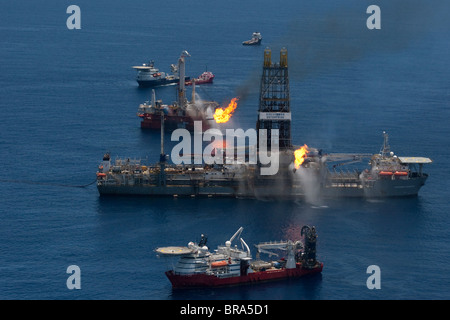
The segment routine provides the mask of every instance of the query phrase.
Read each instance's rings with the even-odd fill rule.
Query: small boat
[[[259,45],[261,42],[262,41],[262,37],[260,33],[258,32],[254,32],[251,39],[243,42],[242,44],[245,45]]]
[[[200,76],[196,78],[185,82],[185,85],[193,85],[191,84],[195,81],[196,86],[197,85],[202,84],[212,83],[215,76],[212,72],[208,71],[204,71]]]

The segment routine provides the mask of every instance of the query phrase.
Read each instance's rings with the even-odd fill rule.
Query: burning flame
[[[233,98],[229,104],[225,109],[221,108],[217,108],[213,116],[217,124],[218,123],[225,123],[229,121],[231,117],[237,106],[237,102],[238,98]]]
[[[307,157],[307,154],[309,150],[307,145],[305,143],[305,145],[298,149],[294,151],[295,160],[294,165],[295,163],[295,169],[299,169],[300,166],[304,161]]]

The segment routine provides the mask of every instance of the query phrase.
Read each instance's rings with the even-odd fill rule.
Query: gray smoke
[[[379,0],[373,1],[347,0],[334,4],[329,2],[318,5],[318,1],[305,1],[298,4],[298,17],[290,23],[287,32],[274,42],[267,45],[272,49],[272,57],[278,57],[277,52],[283,47],[288,48],[289,78],[294,79],[303,79],[328,70],[340,67],[369,55],[397,52],[407,49],[411,42],[419,40],[434,30],[450,30],[450,24],[447,15],[450,11],[450,1],[442,0]],[[236,89],[242,103],[249,94],[258,91],[261,70],[255,70],[242,85]],[[370,15],[366,13],[367,8],[373,4],[379,6],[381,11],[381,30],[369,30],[365,24]],[[261,53],[261,62],[263,57]]]
[[[303,191],[304,197],[305,202],[314,206],[318,206],[321,205],[323,200],[321,196],[320,183],[319,177],[315,174],[314,170],[311,170],[301,166],[296,170],[294,170],[294,164],[290,164],[290,171],[293,172],[293,178],[296,184],[300,184]]]
[[[286,35],[274,44],[272,50],[284,47],[288,48],[289,60],[289,77],[302,79],[331,68],[335,68],[370,55],[398,52],[407,48],[414,41],[418,40],[437,28],[449,27],[447,14],[450,8],[450,2],[442,0],[397,0],[353,1],[339,2],[339,7],[328,12],[320,12],[315,7],[315,1],[303,4],[298,20],[292,22]],[[366,25],[367,18],[371,15],[366,13],[368,6],[374,4],[379,6],[381,11],[381,30],[369,30]]]

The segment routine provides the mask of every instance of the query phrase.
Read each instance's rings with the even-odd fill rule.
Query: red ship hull
[[[288,269],[272,269],[264,271],[249,273],[245,275],[220,278],[214,275],[201,274],[185,275],[177,275],[171,270],[166,272],[166,275],[172,284],[172,288],[203,287],[212,287],[238,285],[249,283],[255,283],[264,281],[277,280],[288,278],[295,278],[322,272],[323,267],[323,263],[319,263],[321,264],[313,268],[302,268],[299,263],[296,268]]]
[[[197,85],[204,84],[213,83],[213,78],[211,78],[207,80],[195,79],[195,84]],[[185,85],[189,86],[187,85],[192,85],[192,81],[187,81],[186,80]]]
[[[203,84],[212,83],[214,79],[215,76],[210,72],[205,72],[197,78],[192,80],[187,81],[186,80],[185,85],[192,85],[192,84],[194,80],[196,85]]]

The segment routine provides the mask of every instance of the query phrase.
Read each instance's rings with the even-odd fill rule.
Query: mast
[[[186,104],[185,85],[185,59],[186,57],[190,57],[190,55],[185,49],[181,54],[179,59],[178,62],[179,80],[178,91],[178,104],[181,108],[185,108]]]
[[[161,125],[161,144],[160,163],[160,171],[159,184],[160,186],[164,186],[166,185],[165,168],[166,156],[164,153],[164,113],[163,109],[160,109]]]
[[[160,111],[161,126],[160,124],[161,130],[161,148],[160,157],[160,161],[163,162],[165,161],[164,146],[164,113],[162,109]]]
[[[390,147],[388,139],[388,135],[384,130],[383,133],[384,140],[382,148],[380,151],[380,155],[383,157],[385,157],[390,154]]]
[[[192,94],[191,103],[194,104],[195,104],[195,79],[190,80],[192,81]]]

